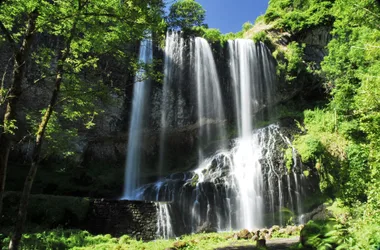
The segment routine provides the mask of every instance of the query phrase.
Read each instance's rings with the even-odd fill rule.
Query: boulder
[[[252,234],[249,230],[245,229],[242,230],[237,233],[239,234],[237,234],[239,239],[251,239],[253,235]]]
[[[280,230],[280,226],[276,225],[274,225],[271,227],[271,231],[274,232],[279,231]]]
[[[177,249],[181,249],[186,247],[187,245],[187,243],[183,241],[177,241],[173,243],[174,248]]]

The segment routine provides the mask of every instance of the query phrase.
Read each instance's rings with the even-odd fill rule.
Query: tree
[[[43,112],[43,116],[36,129],[35,142],[31,158],[30,170],[26,178],[14,232],[8,249],[18,249],[26,217],[28,202],[34,178],[38,168],[42,146],[50,120],[55,114],[55,110],[61,105],[59,97],[65,85],[72,85],[73,81],[78,84],[83,73],[88,68],[95,67],[100,55],[103,53],[115,50],[114,53],[123,54],[118,50],[123,44],[142,39],[146,34],[148,30],[155,31],[161,27],[161,14],[162,0],[132,0],[119,2],[119,0],[103,1],[76,0],[60,1],[41,0],[34,4],[35,1],[6,1],[2,7],[0,14],[0,24],[7,38],[11,44],[15,43],[12,37],[19,34],[12,34],[10,27],[17,26],[15,17],[24,15],[28,13],[29,18],[24,41],[28,41],[31,32],[35,37],[37,32],[56,38],[58,42],[58,48],[46,48],[42,50],[49,55],[43,65],[50,67],[49,71],[54,73],[50,79],[53,86],[50,100]],[[13,91],[11,87],[7,100],[7,110],[3,125],[4,130],[0,139],[8,144],[2,144],[1,156],[4,176],[6,169],[11,140],[3,135],[15,133],[11,128],[17,128],[13,118],[16,114]],[[16,85],[17,94],[18,98],[22,91],[21,83],[25,75],[21,74],[19,82],[12,80],[12,87]],[[10,18],[6,16],[7,11],[14,10],[16,4],[20,5],[19,12]],[[17,61],[17,48],[16,55],[15,71],[19,71],[25,63],[25,58],[22,62]],[[23,44],[22,51],[29,58],[31,54],[30,50],[26,51]],[[28,6],[32,11],[26,12],[24,6]],[[9,116],[8,106],[13,113]],[[7,146],[7,150],[3,150],[3,145]],[[73,118],[78,114],[72,114]]]
[[[177,29],[188,30],[195,26],[205,26],[204,22],[205,18],[205,11],[200,4],[193,0],[180,0],[175,3],[170,7],[170,11],[168,17],[168,23],[170,28]]]
[[[11,49],[13,63],[12,78],[10,85],[5,97],[2,97],[2,103],[6,104],[5,114],[2,120],[0,132],[0,192],[0,216],[2,211],[2,204],[6,178],[6,173],[8,162],[8,157],[15,135],[17,128],[16,116],[19,99],[22,93],[22,86],[26,69],[27,62],[31,55],[31,48],[36,36],[36,24],[39,13],[37,7],[39,1],[4,1],[0,1],[0,27],[1,31],[0,40],[5,40]],[[2,82],[2,92],[5,93],[4,89],[4,85]]]

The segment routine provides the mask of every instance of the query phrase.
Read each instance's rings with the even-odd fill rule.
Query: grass
[[[146,242],[133,239],[126,235],[119,238],[115,238],[110,235],[93,235],[86,231],[78,230],[53,229],[55,230],[45,231],[37,233],[24,234],[20,249],[30,250],[33,249],[45,249],[64,250],[68,249],[79,250],[88,250],[92,249],[103,250],[113,249],[122,250],[126,249],[131,250],[151,250],[174,249],[201,250],[214,249],[219,247],[234,246],[243,246],[247,245],[251,246],[255,246],[255,241],[248,239],[237,239],[238,233],[231,232],[209,233],[186,235],[173,239],[166,240],[164,239],[158,239],[154,241]],[[10,238],[3,235],[2,242],[2,246],[8,246]],[[284,237],[284,235],[278,234],[272,234],[278,237]]]

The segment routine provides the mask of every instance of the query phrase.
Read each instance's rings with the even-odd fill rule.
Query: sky
[[[264,14],[267,8],[269,0],[195,0],[201,4],[206,11],[206,18],[205,23],[209,24],[209,28],[218,28],[222,33],[237,32],[242,30],[242,26],[245,22],[249,21],[253,23],[259,15]]]

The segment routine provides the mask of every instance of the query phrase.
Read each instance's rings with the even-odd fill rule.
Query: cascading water
[[[205,159],[197,169],[188,173],[173,175],[157,183],[144,185],[140,190],[141,196],[148,200],[159,200],[172,201],[170,215],[171,219],[170,228],[160,230],[172,231],[176,235],[206,230],[221,231],[246,228],[253,229],[263,226],[277,224],[282,225],[286,222],[279,211],[284,207],[293,210],[290,203],[291,198],[295,201],[297,194],[294,190],[298,184],[292,180],[288,182],[282,180],[282,175],[285,176],[286,168],[284,164],[274,171],[275,162],[283,158],[283,154],[275,155],[274,145],[278,144],[287,145],[287,137],[282,135],[277,125],[272,125],[255,131],[251,136],[249,152],[242,151],[241,139],[237,138],[233,143],[233,147],[229,150],[220,151],[213,156]],[[242,176],[256,176],[260,174],[251,174],[242,171],[257,171],[258,169],[262,171],[262,187],[254,187],[255,191],[260,189],[261,193],[254,193],[250,187],[252,181]],[[250,157],[253,161],[251,165],[252,169],[241,168],[241,158],[243,153],[254,154]],[[166,219],[158,223],[162,226],[167,224],[167,217],[162,217]],[[288,190],[290,185],[291,192],[289,195],[281,190]],[[256,169],[253,165],[261,166]],[[294,175],[299,176],[294,170]],[[241,201],[246,198],[249,201]]]
[[[294,192],[295,192],[296,197],[296,207],[293,209],[298,212],[296,213],[300,215],[297,222],[301,224],[306,222],[303,219],[302,212],[303,214],[302,207],[302,194],[303,192],[302,187],[299,182],[299,178],[302,181],[304,177],[302,169],[302,163],[301,161],[299,167],[298,166],[297,150],[294,148],[291,142],[288,137],[283,137],[283,138],[292,150],[292,158],[293,164],[292,169],[292,173],[288,173],[287,177],[288,179],[288,183],[291,183],[291,174],[294,180],[295,188]],[[301,174],[297,174],[296,171],[298,167],[299,169],[298,169]],[[289,187],[289,192],[291,192],[290,188],[290,184]],[[292,207],[294,207],[294,204],[292,204]]]
[[[149,89],[149,79],[146,79],[145,72],[142,68],[136,75],[135,80],[133,95],[132,111],[128,136],[127,156],[125,177],[123,199],[135,199],[136,195],[135,192],[139,185],[140,176],[141,154],[140,150],[142,145],[142,132],[144,117],[146,110],[146,101]],[[140,62],[147,64],[151,63],[153,58],[153,52],[152,41],[147,39],[142,41],[140,45],[139,58]]]
[[[238,191],[240,195],[240,210],[242,217],[239,227],[252,229],[263,225],[262,217],[257,215],[263,214],[264,205],[263,192],[263,176],[260,162],[258,161],[261,157],[257,138],[252,138],[253,117],[253,113],[271,103],[271,95],[273,87],[273,64],[266,59],[269,58],[267,48],[260,43],[256,45],[252,40],[238,39],[233,41],[228,41],[231,77],[233,86],[236,112],[236,122],[238,129],[238,134],[239,138],[234,157],[236,170],[234,168]]]
[[[216,66],[210,46],[205,39],[196,37],[191,47],[191,53],[193,60],[192,60],[194,71],[194,75],[197,91],[198,122],[200,127],[199,130],[199,144],[198,148],[199,162],[203,161],[205,157],[205,149],[209,144],[211,142],[215,140],[219,140],[223,143],[219,143],[220,150],[224,148],[223,142],[226,138],[226,134],[224,126],[225,118],[222,99]]]
[[[221,142],[226,141],[225,122],[225,118],[221,90],[215,63],[210,46],[204,38],[196,38],[186,41],[182,38],[182,34],[178,32],[168,32],[167,34],[164,58],[164,82],[162,92],[161,108],[159,162],[159,172],[164,173],[167,171],[166,166],[170,153],[167,146],[170,132],[189,126],[198,128],[197,145],[198,143],[198,162],[202,162],[203,159],[213,153],[215,148],[224,148]]]
[[[184,106],[184,99],[181,91],[183,88],[182,84],[184,76],[183,70],[185,62],[184,52],[185,48],[185,42],[180,33],[176,32],[172,33],[168,32],[165,44],[164,65],[164,82],[162,95],[161,112],[161,127],[160,136],[159,169],[161,175],[164,171],[165,162],[167,133],[169,128],[173,128],[181,126],[185,115]]]
[[[173,232],[171,219],[169,209],[169,205],[166,203],[158,203],[157,206],[157,236],[162,237],[166,239],[171,238],[175,236]]]
[[[228,60],[230,72],[225,73],[229,78],[230,88],[227,94],[222,92],[219,76],[210,45],[202,37],[184,41],[180,33],[167,33],[164,69],[165,76],[162,91],[159,151],[159,163],[160,173],[164,173],[170,149],[167,143],[173,139],[168,136],[174,131],[186,131],[197,130],[197,135],[190,142],[197,146],[197,166],[190,171],[183,173],[176,173],[160,178],[157,182],[141,186],[135,185],[131,192],[135,199],[158,201],[166,201],[158,204],[157,213],[158,221],[157,234],[165,238],[198,231],[218,231],[247,228],[252,229],[268,225],[283,224],[290,218],[281,211],[293,211],[299,214],[302,208],[302,191],[300,187],[302,180],[302,170],[297,164],[297,156],[294,148],[294,165],[288,170],[283,161],[284,157],[283,149],[292,147],[289,140],[276,124],[254,131],[254,116],[260,111],[268,108],[272,103],[275,73],[275,67],[268,50],[263,44],[243,39],[227,42]],[[236,125],[237,134],[235,139],[230,141],[227,148],[226,121],[222,96],[234,100],[235,120],[231,122]],[[132,150],[138,156],[139,154]]]
[[[255,44],[252,40],[240,39],[228,41],[228,48],[230,60],[230,64],[231,78],[234,91],[235,106],[236,112],[236,122],[238,129],[239,137],[243,138],[251,136],[252,128],[253,113],[256,113],[258,110],[268,106],[272,103],[274,86],[275,68],[273,62],[270,61],[270,53],[266,47],[261,43]]]

